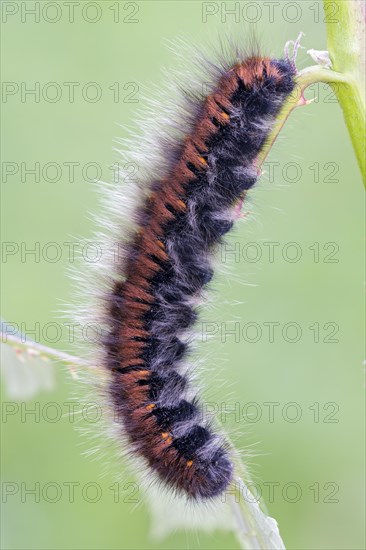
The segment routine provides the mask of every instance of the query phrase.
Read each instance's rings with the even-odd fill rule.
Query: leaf
[[[239,541],[242,547],[248,550],[284,550],[285,546],[279,533],[277,522],[262,511],[258,501],[241,478],[236,478],[227,492],[223,494],[221,498],[207,504],[199,503],[189,503],[185,497],[173,497],[163,493],[160,487],[156,486],[145,488],[146,500],[149,506],[152,521],[151,530],[151,536],[159,542],[178,531],[187,531],[211,533],[217,531],[233,532]]]
[[[236,534],[242,545],[242,547],[248,550],[283,550],[285,547],[279,532],[278,525],[276,521],[261,510],[259,503],[250,491],[248,487],[241,478],[237,478],[234,483],[234,495],[231,495],[231,506],[233,514],[236,518]]]

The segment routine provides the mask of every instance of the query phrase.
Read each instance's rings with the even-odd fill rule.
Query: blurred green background
[[[250,195],[248,221],[238,224],[228,241],[238,256],[220,253],[218,263],[225,264],[226,275],[218,274],[211,297],[216,307],[202,311],[203,330],[215,332],[214,338],[200,344],[199,356],[205,358],[201,376],[207,400],[228,408],[241,407],[241,417],[220,415],[239,449],[252,451],[251,472],[271,515],[276,518],[288,549],[364,549],[364,480],[363,283],[363,191],[359,172],[340,110],[328,88],[321,85],[306,93],[318,99],[310,106],[294,112],[269,156],[265,174]],[[2,45],[3,78],[2,211],[2,240],[31,248],[54,241],[62,246],[62,257],[56,262],[35,261],[35,256],[3,255],[2,317],[30,329],[37,323],[64,322],[58,312],[71,298],[73,285],[66,272],[69,264],[65,242],[91,238],[96,227],[89,214],[100,209],[95,183],[86,180],[96,176],[88,162],[101,166],[101,179],[110,182],[114,174],[109,167],[119,159],[113,151],[116,136],[127,137],[126,125],[133,127],[143,92],[152,83],[165,86],[161,67],[173,67],[177,60],[163,42],[183,33],[192,44],[215,43],[219,33],[226,30],[244,38],[254,29],[266,51],[279,57],[286,41],[305,31],[304,48],[326,49],[325,29],[321,2],[226,2],[226,10],[241,8],[237,22],[228,13],[226,22],[222,3],[189,1],[87,2],[35,2],[3,2]],[[98,427],[77,415],[74,423],[63,404],[86,391],[60,364],[56,368],[56,386],[53,392],[42,392],[25,405],[40,407],[40,418],[29,416],[23,421],[20,412],[2,419],[2,482],[17,488],[15,495],[2,494],[2,549],[239,548],[231,533],[176,532],[160,543],[149,538],[149,512],[144,503],[130,503],[128,482],[135,480],[99,435]],[[50,402],[60,404],[63,418],[53,423],[43,412]],[[45,498],[42,491],[51,481],[63,489],[59,500],[51,503],[54,493]],[[54,345],[40,336],[40,341],[63,350],[72,350],[65,331]],[[98,484],[102,497],[95,503],[92,488],[88,499],[81,495],[87,483]],[[82,453],[95,445],[105,448],[100,460],[91,460]],[[41,170],[39,181],[23,171],[38,162]],[[245,332],[236,339],[222,329],[232,330],[236,321]],[[96,441],[85,440],[75,426],[95,432]],[[40,502],[25,491],[40,483]],[[298,61],[300,69],[312,62],[301,49]],[[58,164],[62,172],[41,172],[49,162]],[[120,482],[121,502],[114,502],[113,483]],[[69,101],[67,82],[76,82],[74,102]],[[74,502],[69,502],[67,484],[76,481]],[[39,85],[39,97],[21,94]],[[277,323],[272,343],[268,336],[270,322]],[[23,8],[40,10],[39,22]],[[68,165],[76,163],[74,182],[69,176]],[[269,242],[274,243],[274,261],[269,261]],[[92,102],[95,89],[102,93],[99,101]],[[3,401],[14,402],[3,387]],[[218,11],[203,21],[203,12]],[[274,484],[274,499],[269,496],[269,484]],[[302,333],[295,341],[294,327]],[[275,417],[269,416],[271,402]],[[52,102],[55,92],[62,95]]]

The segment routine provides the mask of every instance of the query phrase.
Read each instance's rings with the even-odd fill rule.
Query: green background
[[[277,164],[273,183],[268,170],[249,197],[250,213],[231,235],[228,242],[244,254],[225,263],[225,273],[217,276],[210,306],[202,312],[202,320],[232,328],[234,322],[257,322],[263,332],[258,342],[248,342],[254,333],[236,343],[231,335],[222,343],[222,331],[200,345],[199,356],[204,358],[201,376],[207,399],[231,407],[238,403],[249,415],[238,422],[229,414],[225,425],[239,450],[251,450],[251,474],[261,488],[270,514],[277,519],[286,547],[295,549],[364,548],[363,473],[364,455],[363,411],[363,271],[362,242],[364,209],[361,179],[340,110],[328,88],[322,85],[306,95],[317,95],[317,102],[292,114],[268,160]],[[20,11],[2,24],[3,81],[28,85],[58,82],[64,92],[58,102],[36,101],[29,95],[23,102],[19,93],[3,99],[3,162],[35,164],[78,162],[73,183],[64,166],[59,182],[35,181],[31,175],[22,183],[20,173],[2,180],[2,240],[31,245],[92,238],[96,223],[89,216],[100,208],[95,184],[85,181],[80,168],[92,161],[103,167],[102,180],[111,181],[109,166],[118,160],[115,137],[127,137],[126,125],[133,128],[139,104],[123,102],[125,83],[139,83],[139,101],[152,82],[160,87],[167,82],[160,68],[174,66],[177,60],[163,42],[183,33],[191,44],[216,43],[220,31],[236,32],[243,42],[254,27],[266,52],[281,56],[285,42],[305,31],[304,48],[326,49],[325,28],[321,6],[316,2],[281,2],[270,22],[267,3],[258,2],[262,15],[257,23],[222,21],[220,13],[203,24],[201,1],[138,1],[137,23],[123,21],[135,8],[119,2],[120,22],[113,22],[117,2],[98,2],[102,18],[94,24],[80,18],[83,1],[75,9],[75,22],[68,22],[68,10],[61,1],[62,18],[57,22],[21,20],[21,3],[12,2]],[[98,427],[78,419],[73,423],[65,412],[59,422],[21,420],[20,413],[9,418],[2,428],[2,480],[32,487],[35,483],[99,483],[103,497],[96,503],[86,502],[76,490],[75,502],[69,503],[65,489],[59,502],[35,501],[31,495],[22,503],[19,492],[2,504],[2,547],[7,549],[168,548],[238,548],[234,535],[222,533],[177,532],[161,543],[149,538],[149,511],[142,501],[138,507],[128,502],[114,503],[110,487],[118,479],[126,502],[125,484],[134,479],[99,435]],[[19,253],[2,262],[2,317],[30,328],[36,323],[63,322],[58,312],[71,299],[73,284],[66,272],[69,265],[65,247],[60,262],[22,260]],[[64,366],[56,365],[56,390],[39,394],[28,405],[66,402],[85,393],[83,385],[71,378]],[[98,82],[103,92],[99,102],[85,102],[80,91],[87,82]],[[303,334],[297,343],[288,343],[280,333],[288,322],[297,322]],[[288,502],[281,491],[289,483],[297,483],[303,493],[297,502]],[[296,263],[282,258],[288,242],[295,242],[303,255]],[[91,460],[82,453],[95,445],[104,448],[100,460]],[[265,322],[281,323],[273,343],[269,343]],[[70,104],[64,82],[81,82]],[[326,323],[338,324],[337,342],[324,342],[330,330]],[[75,424],[95,433],[96,440],[90,443],[75,429]],[[277,242],[275,260],[270,263],[265,242]],[[244,246],[252,242],[263,254],[258,261],[247,261],[256,249]],[[263,415],[255,422],[247,403],[255,403]],[[302,416],[297,423],[288,421],[295,409],[286,404],[295,403]],[[339,247],[331,264],[326,256],[334,249],[323,250],[327,242]],[[268,482],[279,483],[272,503],[268,497]],[[312,62],[301,49],[298,61],[300,69]],[[110,87],[119,82],[121,99],[115,103]],[[268,402],[277,403],[273,423],[268,418]],[[71,350],[65,334],[55,347]],[[320,325],[320,342],[314,342],[313,323]],[[320,259],[314,262],[314,243],[319,243]],[[314,422],[314,403],[319,403],[319,422]],[[319,181],[314,181],[314,163],[319,163]],[[319,503],[314,498],[313,484],[319,484]],[[55,17],[52,5],[45,17]],[[334,502],[327,502],[335,486]],[[302,168],[297,182],[293,172]],[[3,387],[3,400],[11,400]],[[336,166],[333,182],[328,177]],[[92,7],[87,17],[95,17]],[[246,18],[256,17],[249,11]]]

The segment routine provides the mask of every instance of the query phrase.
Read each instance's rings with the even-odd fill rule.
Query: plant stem
[[[338,84],[347,82],[347,78],[342,74],[319,65],[308,67],[298,73],[296,77],[296,86],[294,91],[284,104],[277,118],[273,128],[268,137],[265,144],[257,158],[257,168],[261,166],[269,153],[276,139],[283,127],[287,119],[291,113],[296,107],[303,106],[310,104],[313,100],[305,100],[304,96],[304,92],[307,87],[318,82],[323,82],[331,84],[337,83]]]
[[[365,22],[366,8],[363,0],[323,0],[327,33],[327,43],[333,70],[328,69],[320,65],[309,67],[299,72],[296,78],[297,84],[295,91],[285,103],[268,138],[257,159],[257,166],[260,167],[263,163],[288,117],[296,107],[309,104],[304,98],[304,90],[310,85],[317,82],[324,82],[329,84],[333,89],[341,106],[365,186],[366,186],[366,155],[365,146],[366,142],[365,127],[366,106],[365,87],[366,72],[365,33]]]
[[[365,4],[363,0],[323,0],[327,33],[327,45],[334,70],[342,73],[347,80],[339,85],[331,84],[343,111],[345,120],[360,168],[364,182],[366,187],[365,118],[366,109],[365,86],[365,61],[366,57],[365,48]]]

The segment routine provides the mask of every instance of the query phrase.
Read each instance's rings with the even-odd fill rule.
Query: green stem
[[[365,120],[366,107],[365,88],[365,4],[363,0],[323,0],[327,33],[327,45],[334,70],[340,72],[346,77],[346,81],[337,85],[331,84],[333,88],[343,112],[345,120],[360,168],[364,182],[366,187]]]
[[[327,30],[327,39],[329,52],[333,70],[328,69],[320,65],[309,67],[299,72],[296,78],[297,84],[295,91],[285,103],[268,138],[257,159],[257,166],[260,167],[263,163],[288,117],[297,106],[309,104],[304,98],[304,90],[312,84],[319,82],[327,83],[333,88],[344,114],[345,120],[365,185],[366,187],[365,117],[366,113],[365,80],[366,55],[365,50],[365,16],[366,10],[364,0],[323,0]]]
[[[293,110],[297,107],[306,105],[312,102],[304,100],[304,92],[307,87],[318,82],[323,82],[331,84],[337,83],[338,84],[347,82],[346,77],[340,73],[334,71],[323,67],[319,65],[315,65],[307,68],[299,72],[296,78],[296,88],[284,104],[277,118],[273,128],[268,137],[265,144],[257,158],[257,167],[261,166],[269,153],[276,139],[283,127],[287,119]]]

